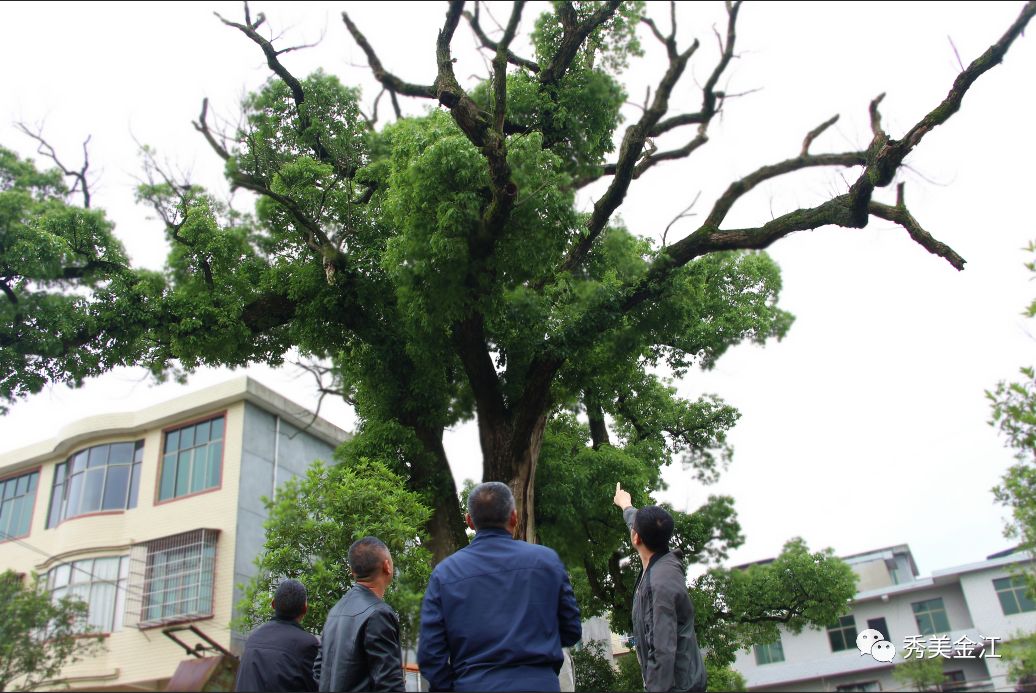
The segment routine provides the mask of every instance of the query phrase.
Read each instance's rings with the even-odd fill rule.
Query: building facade
[[[331,461],[333,450],[348,434],[245,376],[140,411],[92,416],[58,428],[55,438],[18,450],[0,453],[0,572],[10,569],[26,577],[38,573],[55,596],[77,595],[89,604],[88,623],[106,645],[101,653],[62,672],[71,687],[93,690],[163,690],[174,670],[195,644],[239,654],[244,639],[229,627],[243,586],[256,572],[254,561],[263,546],[266,512],[262,501],[287,479],[304,473],[315,459]]]
[[[805,630],[795,635],[782,629],[778,641],[739,654],[733,667],[745,676],[750,691],[893,691],[909,689],[891,676],[894,667],[919,656],[941,660],[945,679],[942,691],[1014,690],[1006,678],[1007,667],[1000,657],[1003,644],[1019,634],[1036,632],[1036,604],[1025,595],[1024,580],[1017,575],[1017,569],[1032,562],[1027,554],[995,554],[983,561],[933,572],[929,577],[920,577],[908,546],[900,545],[843,558],[859,576],[858,591],[850,612],[824,630]],[[897,650],[891,662],[875,659],[865,640],[859,645],[856,638],[867,629],[878,631]]]

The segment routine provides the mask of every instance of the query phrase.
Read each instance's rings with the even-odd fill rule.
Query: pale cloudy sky
[[[733,349],[710,373],[694,373],[678,384],[685,396],[718,392],[744,415],[733,433],[735,460],[719,485],[704,489],[675,466],[667,474],[671,487],[661,498],[692,509],[715,491],[734,495],[748,542],[731,556],[734,563],[772,556],[793,535],[844,554],[903,542],[911,544],[922,572],[980,559],[1008,544],[1001,534],[1003,512],[989,493],[1012,458],[989,425],[984,391],[1034,361],[1033,325],[1019,314],[1036,294],[1021,248],[1036,235],[1031,203],[1034,187],[1036,38],[1031,30],[970,92],[960,113],[926,139],[901,174],[910,208],[923,225],[969,260],[961,274],[911,242],[902,229],[875,220],[864,230],[825,229],[788,238],[771,249],[784,271],[783,306],[798,317],[786,341]],[[196,181],[219,190],[222,168],[189,124],[207,95],[217,112],[233,119],[241,94],[265,81],[269,72],[256,47],[212,16],[212,9],[239,21],[239,3],[0,3],[0,143],[28,156],[34,148],[13,126],[14,121],[44,122],[46,134],[70,160],[88,134],[97,182],[95,205],[107,209],[135,263],[160,268],[165,251],[161,227],[131,200],[139,164],[134,139],[157,148],[161,158],[190,173]],[[900,135],[942,99],[960,69],[954,49],[967,64],[999,37],[1020,11],[1022,2],[914,3],[770,3],[746,3],[739,26],[740,57],[728,72],[730,93],[762,89],[732,101],[710,131],[711,142],[690,160],[656,168],[634,186],[620,214],[631,230],[654,237],[701,190],[703,210],[732,179],[797,153],[805,133],[837,112],[842,120],[814,144],[813,152],[863,148],[870,138],[866,104],[879,93],[888,92],[881,110],[892,136]],[[414,82],[430,82],[434,75],[434,39],[444,11],[440,3],[258,3],[253,4],[290,43],[323,40],[317,48],[284,56],[296,75],[320,67],[364,88],[368,102],[378,92],[338,15],[347,8],[391,70]],[[133,408],[178,395],[182,385],[153,386],[141,372],[127,370],[91,381],[78,392],[57,386],[16,405],[0,422],[0,449],[9,450],[46,438],[66,419]],[[825,171],[799,174],[758,188],[735,209],[729,223],[753,225],[844,191],[848,177]],[[673,106],[691,109],[716,52],[712,26],[722,20],[722,4],[687,3],[678,8],[682,42],[700,37],[702,48]],[[481,474],[474,425],[452,431],[447,440],[457,480]],[[316,403],[309,376],[290,369],[254,368],[254,376],[305,405]],[[630,92],[638,102],[661,64],[658,47],[645,35],[650,55],[625,74]],[[466,30],[454,42],[459,77],[487,72]],[[323,414],[348,429],[354,420],[344,405],[326,400]],[[194,375],[190,388],[232,377],[226,370]],[[693,229],[693,219],[676,226],[669,239]],[[653,3],[653,10],[666,23],[666,7]],[[410,102],[403,107],[418,113],[427,104]]]

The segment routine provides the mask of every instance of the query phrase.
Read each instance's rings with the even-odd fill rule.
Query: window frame
[[[856,638],[859,633],[856,626],[854,613],[851,613],[840,617],[833,625],[828,625],[826,630],[828,637],[830,646],[832,653],[840,652],[856,648]],[[836,635],[844,640],[844,646],[839,648],[835,648],[834,636]],[[847,638],[846,634],[852,630],[852,636]],[[851,620],[850,625],[844,622],[846,619]]]
[[[154,505],[158,506],[222,490],[223,485],[227,435],[227,410],[208,414],[175,424],[162,429],[161,442],[158,452],[158,463],[156,469],[156,474],[154,492]],[[163,472],[165,463],[167,438],[171,433],[209,421],[213,421],[221,418],[223,422],[223,433],[219,461],[219,482],[214,486],[181,495],[175,495],[175,479],[174,482],[174,495],[164,499],[160,498]]]
[[[771,643],[759,644],[753,646],[753,651],[755,658],[755,662],[757,666],[763,666],[776,663],[785,662],[786,660],[780,635],[778,634],[777,639]],[[774,656],[774,649],[775,645],[779,654],[779,659]],[[759,657],[762,652],[766,652],[765,657]]]
[[[0,530],[0,544],[12,541],[16,541],[31,536],[37,501],[39,493],[42,464],[12,473],[0,477],[0,484],[4,484],[9,481],[15,480],[35,474],[36,480],[33,489],[16,498],[23,498],[31,493],[33,496],[26,529],[23,534],[13,535],[8,535],[5,530]],[[0,509],[5,502],[0,491]],[[16,500],[12,497],[11,501]]]
[[[992,583],[1004,616],[1008,616],[1036,611],[1036,601],[1024,594],[1027,590],[1024,577],[1020,575],[1011,575],[993,579]],[[1018,609],[1009,612],[1005,605],[1005,598],[1008,594]],[[1022,608],[1022,598],[1032,604],[1032,608]],[[996,583],[1007,581],[1006,587],[998,587]],[[1016,584],[1019,580],[1022,584]]]
[[[139,492],[143,471],[143,460],[146,443],[144,437],[131,440],[120,440],[103,443],[75,450],[62,461],[55,464],[51,482],[51,491],[45,523],[45,529],[53,529],[68,521],[86,517],[105,515],[120,514],[136,508],[139,502]],[[104,481],[100,493],[100,509],[81,513],[69,516],[67,506],[70,479],[74,476],[85,475],[90,468],[88,466],[78,473],[70,473],[71,465],[74,458],[81,454],[86,454],[88,460],[90,451],[101,448],[109,448],[109,460],[111,446],[130,444],[134,448],[128,464],[119,463],[113,465],[106,461]],[[124,507],[116,509],[104,509],[104,503],[108,485],[108,475],[112,467],[127,467],[129,471],[127,478]],[[134,475],[136,473],[137,497],[132,497]],[[59,508],[56,520],[52,523],[56,502]],[[57,483],[58,473],[64,468],[62,482]],[[61,498],[54,497],[59,485],[61,489]]]
[[[130,557],[127,553],[109,556],[94,556],[86,558],[80,558],[56,564],[47,571],[45,576],[47,593],[54,599],[54,593],[58,590],[64,590],[63,596],[70,595],[72,585],[87,585],[87,598],[79,597],[88,607],[87,614],[82,621],[83,635],[91,636],[106,635],[125,629],[129,583]],[[115,591],[110,612],[107,615],[106,626],[110,622],[110,628],[97,626],[89,624],[91,599],[94,584],[114,584]],[[117,561],[115,580],[96,577],[96,564],[98,560],[112,560]],[[90,570],[86,573],[89,578],[86,582],[74,582],[75,571],[86,572],[81,568],[75,568],[76,564],[91,561]],[[55,586],[58,570],[68,567],[68,581],[61,585]]]
[[[912,613],[920,635],[934,635],[942,633],[948,633],[952,630],[943,598],[939,596],[911,603]],[[937,601],[941,604],[940,610],[927,609],[923,611],[919,611],[917,607],[922,604],[926,605]],[[946,629],[940,629],[936,623],[933,614],[941,613],[945,621]],[[931,619],[933,630],[929,631],[922,627],[920,617],[925,616]]]
[[[218,585],[217,578],[217,566],[220,530],[208,528],[201,528],[154,539],[144,543],[145,550],[143,578],[139,603],[139,612],[136,627],[141,630],[168,626],[174,624],[198,621],[213,618],[215,614],[215,602]],[[181,551],[193,545],[200,545],[199,565],[199,580],[197,584],[201,585],[205,578],[204,568],[206,543],[210,541],[212,550],[210,559],[211,563],[207,609],[204,613],[185,614],[147,618],[149,609],[154,606],[150,601],[155,593],[170,591],[165,586],[162,590],[153,589],[154,580],[168,580],[169,576],[156,577],[154,555],[160,552],[168,552]],[[191,535],[199,535],[197,541],[190,542]],[[200,594],[196,599],[199,606],[203,603]],[[175,589],[184,589],[183,584]],[[165,602],[158,605],[160,609]]]

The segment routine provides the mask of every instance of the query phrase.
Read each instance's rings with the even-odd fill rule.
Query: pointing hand
[[[620,509],[624,510],[632,505],[631,495],[626,491],[621,488],[621,483],[617,481],[615,493],[613,500],[614,502]]]

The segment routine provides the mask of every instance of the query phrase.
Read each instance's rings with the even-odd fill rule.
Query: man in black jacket
[[[247,640],[241,660],[236,685],[236,691],[317,691],[316,682],[313,675],[313,664],[319,650],[319,642],[315,636],[305,631],[299,624],[307,610],[307,594],[304,586],[298,580],[286,579],[279,584],[272,603],[276,615],[273,619],[255,629]]]
[[[657,506],[647,506],[638,510],[632,506],[630,494],[617,485],[613,502],[623,510],[623,517],[631,533],[631,540],[642,561],[643,569],[634,589],[632,616],[636,653],[641,666],[645,691],[705,691],[707,682],[706,672],[695,632],[693,606],[687,591],[686,571],[679,556],[669,550],[669,542],[674,532],[674,520],[668,512]]]
[[[320,691],[405,691],[398,616],[383,599],[385,590],[391,582],[394,569],[390,553],[382,540],[369,536],[354,542],[347,553],[355,584],[328,613],[314,670]]]

